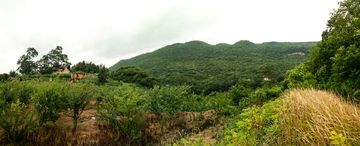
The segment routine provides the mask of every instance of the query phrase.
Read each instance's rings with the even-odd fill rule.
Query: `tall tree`
[[[355,90],[360,90],[360,67],[357,62],[360,62],[360,19],[359,21],[360,13],[360,0],[346,0],[339,3],[339,8],[332,13],[331,12],[331,17],[328,21],[326,30],[322,34],[322,40],[315,45],[310,52],[310,61],[303,63],[288,73],[289,87],[295,87],[301,84],[306,84],[313,83],[318,87],[335,90],[344,95],[352,94]]]
[[[44,55],[43,56],[38,62],[37,62],[40,68],[56,67],[65,66],[70,66],[71,64],[72,63],[68,62],[68,55],[64,54],[63,53],[63,48],[61,46],[57,46],[55,49],[51,50],[48,54]]]
[[[144,87],[148,87],[151,88],[155,85],[159,85],[159,83],[157,79],[149,74],[149,73],[135,66],[124,66],[119,68],[110,76],[115,80],[122,80],[123,82],[130,83],[135,83]]]
[[[266,63],[262,65],[258,68],[259,69],[257,70],[260,74],[261,72],[265,77],[270,79],[272,76],[275,70],[275,68],[273,64],[269,63]]]
[[[107,68],[106,70],[105,65],[100,65],[99,70],[98,81],[99,85],[103,85],[106,83],[106,79],[108,74]]]
[[[88,73],[99,73],[100,66],[93,63],[92,62],[88,63],[84,61],[83,62],[79,62],[71,67],[71,71],[76,72],[76,71],[80,71]]]
[[[16,69],[22,74],[25,74],[36,73],[37,67],[36,63],[32,60],[34,57],[38,56],[38,52],[33,48],[28,48],[25,54],[20,57],[17,62],[17,65],[21,65]]]

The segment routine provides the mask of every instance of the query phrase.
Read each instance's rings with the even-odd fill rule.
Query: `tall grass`
[[[284,119],[281,123],[281,130],[282,135],[278,137],[277,144],[282,145],[290,145],[294,144],[299,145],[327,145],[336,140],[332,138],[332,130],[346,138],[345,142],[339,142],[339,145],[360,145],[360,110],[359,106],[342,100],[343,98],[335,94],[324,91],[312,89],[296,89],[298,90],[293,90],[284,95],[285,99],[291,103],[290,109],[284,111]]]

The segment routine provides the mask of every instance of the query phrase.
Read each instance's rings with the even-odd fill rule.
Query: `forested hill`
[[[282,74],[286,73],[287,70],[292,69],[297,65],[308,60],[308,56],[307,52],[315,42],[301,42],[297,43],[281,42],[269,42],[260,44],[256,44],[249,41],[240,41],[232,45],[221,43],[223,44],[211,45],[201,41],[193,41],[185,43],[178,43],[166,46],[150,53],[143,54],[126,60],[122,60],[109,68],[110,72],[114,71],[118,68],[122,66],[132,65],[137,66],[147,71],[160,80],[162,84],[166,84],[175,85],[184,84],[202,86],[208,86],[208,84],[212,84],[215,86],[222,86],[223,82],[234,82],[231,80],[237,80],[240,78],[248,79],[250,78],[254,79],[257,74],[257,68],[265,63],[272,63],[275,67],[274,79],[278,78],[282,78]],[[297,53],[304,53],[304,55],[296,54]]]

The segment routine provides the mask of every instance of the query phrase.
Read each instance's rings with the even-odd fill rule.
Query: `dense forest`
[[[150,53],[143,54],[127,60],[122,60],[109,68],[110,72],[113,72],[122,66],[128,66],[130,65],[137,66],[155,76],[162,84],[177,85],[192,85],[193,92],[198,93],[205,92],[207,95],[213,91],[227,91],[230,87],[234,85],[241,79],[253,79],[256,83],[255,88],[261,86],[261,82],[265,78],[264,74],[259,73],[259,68],[266,63],[274,65],[272,73],[268,78],[272,79],[278,82],[284,79],[283,75],[288,70],[293,68],[303,62],[308,61],[308,56],[307,52],[315,42],[290,43],[288,42],[269,42],[260,44],[256,44],[249,41],[240,41],[232,45],[224,44],[211,45],[201,41],[192,41],[185,43],[178,43],[166,46]]]

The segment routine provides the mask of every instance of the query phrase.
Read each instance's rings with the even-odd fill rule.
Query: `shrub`
[[[180,110],[185,110],[184,102],[187,100],[190,95],[189,90],[190,92],[190,86],[176,86],[178,87],[170,86],[165,86],[160,88],[159,86],[155,86],[153,89],[147,90],[145,94],[145,98],[149,104],[145,107],[146,110],[157,115],[161,115],[161,113],[171,113],[171,114],[175,113]]]
[[[235,115],[237,111],[234,106],[230,106],[232,101],[232,100],[228,93],[215,92],[217,93],[212,93],[212,94],[204,98],[204,100],[202,100],[204,106],[202,110],[200,111],[204,111],[213,109],[215,110],[217,115]]]
[[[106,71],[105,65],[100,65],[99,73],[97,83],[100,85],[104,85],[106,83],[106,79],[108,74],[107,73],[107,69]]]
[[[34,119],[34,108],[28,106],[22,103],[18,100],[14,103],[12,103],[7,106],[6,105],[2,105],[2,106],[6,106],[1,109],[0,110],[0,125],[6,132],[8,139],[13,142],[20,141],[22,136],[26,133],[31,133],[33,129],[35,129],[37,125],[37,119]]]
[[[240,115],[231,123],[225,133],[223,141],[229,145],[266,145],[279,134],[280,130],[279,126],[282,115],[283,109],[287,107],[282,104],[281,99],[278,99],[265,104],[261,107],[255,106],[244,109]]]
[[[92,85],[79,83],[71,86],[68,90],[65,98],[63,99],[66,100],[66,106],[69,110],[67,113],[67,115],[71,117],[73,120],[74,127],[73,132],[75,132],[77,127],[78,119],[79,121],[80,116],[84,110],[87,104],[88,105],[90,102],[92,98],[93,100],[93,88],[90,86]]]
[[[99,80],[95,77],[86,77],[80,80],[81,83],[87,83],[96,84],[98,81]]]
[[[131,88],[127,88],[123,89],[117,89],[116,94],[113,98],[106,98],[101,104],[98,108],[98,113],[100,114],[100,118],[113,127],[119,132],[123,132],[126,136],[127,140],[127,145],[129,145],[136,140],[141,137],[141,130],[145,120],[145,116],[142,107],[144,103],[143,99],[138,92],[134,92]]]
[[[277,97],[282,93],[281,87],[275,86],[270,89],[265,91],[268,98]]]
[[[130,83],[135,83],[140,85],[144,87],[148,87],[151,88],[155,85],[159,85],[160,84],[157,79],[156,79],[147,72],[146,72],[139,68],[135,66],[124,66],[117,69],[116,72],[112,73],[111,76],[112,79],[120,81],[121,79],[123,82]]]
[[[18,98],[20,102],[25,104],[29,104],[31,99],[31,95],[32,95],[34,89],[31,82],[27,82],[11,81],[13,82],[0,83],[0,98],[5,101],[3,102],[9,103],[13,103],[17,101]]]
[[[42,83],[37,86],[37,91],[34,95],[34,105],[38,113],[39,123],[40,126],[48,121],[56,122],[55,121],[60,117],[59,113],[64,110],[68,108],[66,108],[66,103],[64,102],[65,98],[66,92],[69,88],[69,83],[51,82],[50,83],[46,82],[47,83]]]
[[[234,105],[238,105],[241,99],[242,100],[244,98],[248,97],[253,90],[251,87],[246,87],[242,85],[236,85],[238,86],[233,86],[230,92],[231,94],[232,101],[231,104]]]
[[[109,83],[107,84],[111,86],[116,86],[123,85],[123,83],[124,82],[115,80],[108,78],[110,79],[105,80]]]

